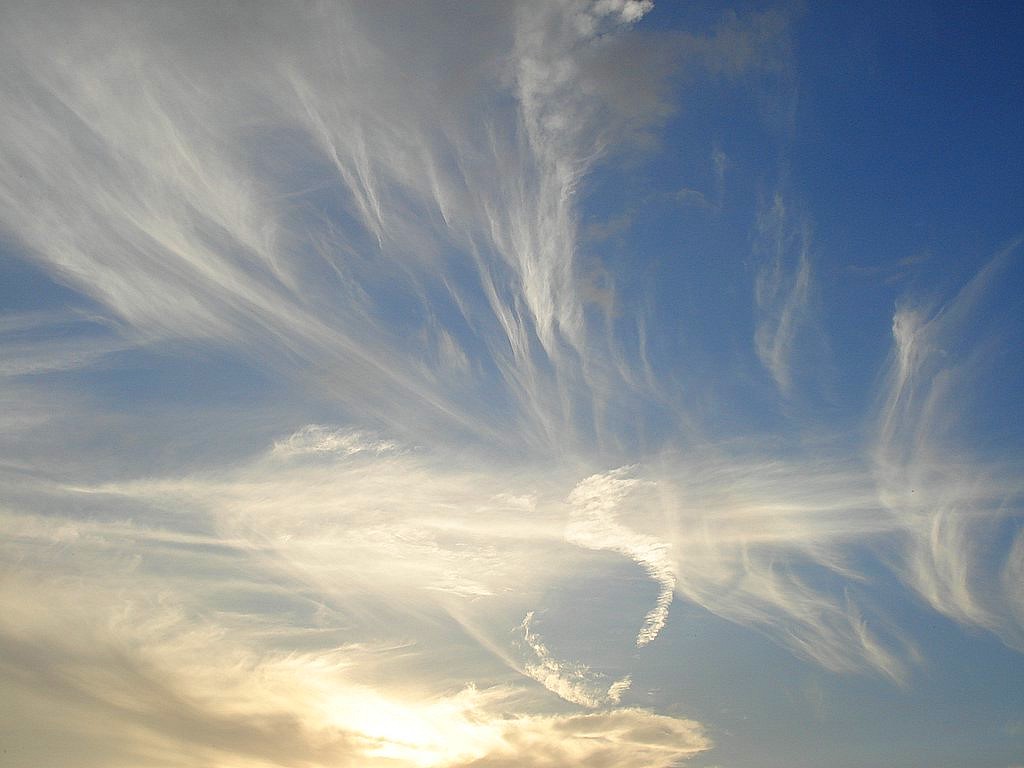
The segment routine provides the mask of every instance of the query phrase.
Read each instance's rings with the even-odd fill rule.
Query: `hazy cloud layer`
[[[30,764],[70,761],[77,765],[269,765],[282,763],[346,765],[544,765],[581,761],[666,767],[711,747],[698,723],[631,708],[585,715],[511,715],[506,707],[522,705],[521,694],[509,686],[425,696],[360,680],[353,671],[392,659],[404,649],[356,645],[296,652],[273,647],[282,641],[307,642],[313,629],[262,623],[251,616],[226,614],[215,621],[193,619],[166,582],[158,593],[146,591],[154,583],[144,578],[130,594],[122,591],[113,609],[103,583],[76,584],[47,579],[5,582],[4,605],[16,605],[0,622],[5,688],[3,739],[8,758]],[[17,602],[8,592],[20,592]]]

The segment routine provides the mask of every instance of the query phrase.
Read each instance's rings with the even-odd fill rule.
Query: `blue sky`
[[[87,3],[68,8],[9,1],[0,8],[0,716],[0,750],[17,766],[606,766],[1018,768],[1024,761],[1024,529],[1022,523],[1024,284],[1024,16],[1010,4],[741,4],[555,0],[529,3]]]

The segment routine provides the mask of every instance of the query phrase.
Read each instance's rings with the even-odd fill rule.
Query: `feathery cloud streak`
[[[33,260],[104,306],[143,339],[187,338],[246,347],[271,365],[323,369],[341,403],[391,424],[444,423],[493,440],[515,436],[541,446],[567,440],[590,396],[578,362],[591,348],[575,266],[576,190],[585,173],[614,146],[663,117],[659,75],[625,81],[614,64],[632,51],[617,44],[615,32],[644,15],[649,3],[551,3],[480,7],[441,19],[424,6],[218,7],[134,14],[128,5],[81,6],[63,15],[18,5],[5,32],[0,78],[4,98],[3,227]],[[490,390],[516,405],[507,429],[495,429]],[[396,13],[417,23],[395,25]]]
[[[988,368],[998,359],[999,347],[985,326],[1005,322],[982,311],[986,295],[992,292],[1021,250],[1019,239],[994,256],[950,301],[928,308],[905,303],[896,310],[892,324],[893,346],[878,423],[874,460],[881,498],[909,540],[898,565],[903,578],[930,606],[962,623],[991,629],[1013,647],[1024,648],[1024,629],[1018,607],[1022,589],[1014,577],[1019,570],[1023,487],[1017,457],[983,458],[971,446],[963,422],[970,413],[971,389],[979,386]],[[1014,542],[1002,558],[994,555],[992,542],[998,541],[1000,531],[1008,532]]]

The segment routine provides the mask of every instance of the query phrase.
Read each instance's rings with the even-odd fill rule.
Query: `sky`
[[[0,2],[0,763],[21,768],[406,768],[594,767],[665,768],[1020,768],[1024,760],[1024,14],[1014,3],[734,3],[631,0],[488,2]]]

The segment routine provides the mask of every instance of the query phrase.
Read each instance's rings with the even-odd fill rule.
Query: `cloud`
[[[831,592],[818,587],[811,574],[834,573],[855,583],[862,579],[843,554],[844,547],[870,539],[892,529],[871,497],[870,480],[855,469],[826,464],[763,462],[753,457],[721,455],[700,461],[669,454],[658,465],[624,468],[582,479],[567,498],[572,509],[565,539],[578,546],[621,553],[641,566],[659,586],[656,605],[648,612],[636,638],[636,646],[648,645],[664,628],[675,593],[726,619],[761,630],[797,654],[838,672],[874,670],[900,682],[906,678],[906,662],[917,657],[913,645],[891,620],[877,614],[867,621],[857,600],[846,590]],[[660,527],[661,535],[642,532]]]
[[[72,491],[126,504],[185,512],[210,533],[200,540],[163,531],[132,533],[143,544],[227,544],[253,561],[274,582],[301,585],[334,609],[360,616],[361,626],[383,631],[397,618],[452,616],[492,655],[508,668],[534,679],[567,701],[594,708],[613,702],[624,691],[624,679],[610,680],[581,661],[564,662],[553,655],[529,622],[546,589],[570,572],[584,573],[572,549],[616,552],[640,566],[657,585],[657,598],[636,633],[636,646],[646,646],[664,627],[674,593],[738,624],[762,630],[798,654],[839,672],[874,669],[901,681],[906,658],[914,659],[913,645],[862,593],[814,586],[825,573],[855,587],[864,581],[845,556],[845,550],[898,529],[874,499],[870,477],[840,465],[767,462],[759,457],[712,455],[700,460],[668,455],[659,463],[571,479],[572,475],[521,469],[503,474],[490,467],[459,467],[442,456],[396,449],[393,440],[362,437],[360,445],[387,444],[388,451],[352,451],[343,439],[339,449],[315,454],[317,462],[283,461],[275,450],[234,468],[185,476],[124,481]],[[501,629],[503,622],[519,622],[526,654],[516,653]],[[313,446],[325,435],[349,437],[349,432],[313,431]],[[107,534],[122,536],[134,529],[106,526]],[[600,582],[599,569],[588,577]]]
[[[867,579],[853,563],[857,550],[905,541],[896,570],[937,609],[962,621],[991,628],[1013,645],[1021,611],[1016,575],[1022,568],[1020,534],[1005,556],[1001,573],[982,574],[977,567],[985,532],[1014,518],[1005,500],[1013,488],[1011,477],[971,469],[974,476],[1000,481],[982,486],[963,484],[945,463],[941,503],[984,503],[983,513],[961,518],[903,485],[929,466],[920,457],[943,456],[943,443],[919,427],[929,399],[927,373],[936,330],[969,317],[966,297],[981,293],[974,282],[958,299],[923,324],[900,315],[893,363],[874,468],[849,457],[772,459],[770,447],[752,445],[740,450],[707,444],[608,472],[588,474],[584,467],[494,466],[425,450],[409,451],[396,440],[366,431],[309,424],[231,469],[48,490],[50,506],[62,493],[138,505],[132,515],[143,519],[162,509],[177,509],[193,531],[148,530],[114,521],[97,528],[71,520],[60,536],[77,549],[90,536],[134,539],[154,553],[173,547],[227,547],[258,562],[272,582],[299,585],[336,610],[351,611],[365,627],[383,629],[396,617],[454,615],[487,653],[569,701],[593,708],[613,703],[627,679],[609,680],[580,662],[558,661],[526,622],[521,628],[532,656],[525,661],[512,652],[501,631],[538,606],[545,588],[573,569],[572,547],[618,553],[639,565],[658,587],[657,598],[636,634],[636,645],[643,646],[663,631],[672,599],[687,599],[730,621],[759,630],[799,655],[837,672],[873,670],[902,683],[919,654],[911,637],[880,606]]]
[[[756,325],[754,339],[756,351],[761,362],[771,375],[781,394],[791,396],[794,385],[793,366],[799,334],[808,332],[809,313],[812,284],[809,248],[810,236],[806,225],[792,225],[781,193],[776,193],[770,206],[764,206],[759,214],[756,250],[762,261],[755,283]]]
[[[275,456],[288,457],[315,454],[337,453],[348,456],[366,452],[378,455],[395,451],[399,448],[395,442],[378,439],[364,432],[340,429],[331,429],[322,425],[311,424],[303,427],[285,439],[274,443],[272,452]]]
[[[375,437],[367,444],[386,443],[388,452],[336,450],[319,453],[317,462],[283,461],[274,450],[237,467],[187,476],[117,482],[76,491],[151,507],[185,510],[212,528],[216,538],[241,549],[277,580],[300,584],[336,608],[360,616],[361,626],[383,629],[398,617],[451,615],[506,667],[537,681],[565,700],[591,708],[608,705],[624,688],[581,661],[562,661],[552,654],[529,621],[548,587],[570,572],[584,573],[572,549],[616,552],[638,564],[658,587],[655,601],[636,632],[635,644],[643,648],[663,630],[675,594],[740,625],[756,628],[803,657],[839,672],[875,670],[901,682],[917,651],[902,631],[858,588],[865,580],[850,563],[846,551],[900,530],[877,500],[870,476],[855,464],[766,461],[761,454],[732,455],[707,447],[703,459],[667,453],[659,462],[573,478],[572,473],[523,468],[503,474],[492,467],[459,466],[439,454],[393,450],[393,441]],[[518,623],[527,655],[515,653],[500,628]],[[824,575],[841,585],[820,587]]]
[[[504,750],[468,764],[465,768],[502,768],[514,766],[546,766],[579,764],[596,765],[634,765],[640,768],[670,768],[711,748],[712,744],[699,724],[692,721],[660,715],[637,709],[621,709],[609,712],[546,718],[538,717],[511,722],[505,737],[508,747]]]
[[[1000,347],[1000,336],[1007,326],[1002,318],[992,317],[985,302],[1020,249],[1019,240],[995,255],[951,300],[930,307],[901,303],[892,320],[893,346],[879,407],[873,456],[880,497],[908,540],[898,557],[897,568],[903,579],[933,608],[963,624],[989,628],[1014,647],[1023,648],[1019,582],[1013,578],[1019,567],[1022,482],[1014,459],[984,460],[972,449],[970,419],[976,412],[969,393],[980,386]],[[1014,543],[1005,557],[998,557],[992,546],[1001,531],[1010,531]]]
[[[602,340],[587,325],[576,265],[576,187],[599,160],[667,115],[662,83],[667,72],[639,64],[643,47],[619,41],[651,4],[558,2],[482,7],[441,20],[425,8],[336,3],[316,9],[269,3],[242,14],[198,5],[185,13],[133,12],[131,3],[79,6],[69,14],[52,14],[30,4],[14,5],[5,26],[0,88],[8,108],[0,121],[2,226],[23,256],[90,298],[133,334],[151,341],[183,339],[242,349],[262,364],[308,381],[311,368],[341,404],[397,430],[449,428],[477,438],[552,447],[589,421],[578,417],[607,386],[601,366],[578,366]],[[497,396],[514,405],[503,426],[491,405]]]
[[[786,71],[791,65],[790,39],[791,17],[785,9],[774,8],[741,16],[734,11],[726,11],[712,33],[693,46],[703,62],[711,71],[733,76],[737,76],[764,71]]]
[[[919,654],[859,559],[875,553],[934,609],[1020,645],[1024,535],[1019,529],[1019,466],[978,461],[961,451],[945,418],[985,366],[957,336],[1005,257],[943,307],[901,305],[894,320],[894,351],[867,461],[845,435],[825,450],[764,440],[724,443],[700,431],[701,406],[672,391],[698,362],[655,358],[666,332],[647,302],[617,295],[615,264],[581,265],[580,200],[595,168],[645,149],[676,107],[666,89],[680,62],[732,78],[764,72],[788,84],[785,14],[728,15],[708,36],[651,35],[640,22],[650,2],[601,0],[456,5],[300,2],[153,7],[117,2],[66,7],[9,3],[0,35],[0,220],[5,249],[73,291],[78,311],[48,308],[0,316],[0,401],[2,405],[0,638],[6,744],[32,764],[161,765],[675,765],[711,746],[698,723],[619,705],[668,624],[672,601],[686,600],[838,673],[872,671],[903,683]],[[781,394],[797,399],[813,334],[814,273],[807,225],[780,194],[762,206],[757,224],[754,350]],[[562,618],[553,607],[566,580],[617,578],[616,559],[645,576],[650,598],[608,676],[596,661],[541,636],[532,617]],[[209,358],[273,391],[222,406],[148,384],[162,355],[200,379]],[[715,148],[713,193],[680,192],[679,202],[722,207],[728,157]],[[624,232],[639,204],[620,219],[612,212],[594,237]],[[619,630],[631,602],[607,621]],[[648,441],[643,425],[665,415]]]
[[[766,459],[762,451],[727,451],[709,444],[698,451],[667,453],[658,461],[581,481],[567,538],[578,545],[618,551],[643,565],[661,586],[658,605],[649,613],[645,628],[659,627],[673,598],[688,600],[730,621],[759,630],[799,656],[837,672],[875,671],[901,683],[906,679],[908,664],[918,657],[913,641],[872,599],[851,556],[851,550],[887,536],[896,528],[877,501],[869,474],[855,462]]]
[[[0,369],[0,377],[30,376],[97,366],[105,356],[138,346],[120,335],[101,317],[80,312],[37,310],[0,315],[0,349],[4,350]]]
[[[530,658],[523,665],[524,673],[564,700],[591,709],[619,703],[622,695],[630,686],[631,680],[629,676],[614,681],[609,685],[604,676],[594,672],[585,664],[564,662],[554,658],[538,634],[531,627],[534,613],[528,612],[520,627],[523,633],[523,642],[528,649]]]
[[[579,546],[599,550],[610,550],[622,553],[642,567],[660,588],[655,605],[646,615],[636,638],[636,646],[643,646],[655,639],[665,624],[672,599],[675,579],[668,550],[669,544],[654,537],[637,533],[617,521],[616,510],[634,487],[640,484],[639,480],[629,476],[632,467],[624,467],[605,474],[593,475],[581,481],[569,495],[568,501],[573,511],[566,532],[567,540]]]
[[[71,762],[76,765],[263,765],[274,761],[332,759],[343,765],[354,764],[357,742],[347,734],[324,727],[323,718],[315,716],[316,694],[298,675],[306,664],[316,667],[315,660],[253,653],[222,627],[191,619],[170,595],[166,583],[158,592],[128,591],[122,584],[112,591],[93,577],[83,584],[51,578],[4,580],[4,618],[0,627],[7,712],[4,744],[8,758],[33,764]],[[319,670],[329,674],[330,662]]]
[[[862,265],[852,264],[847,267],[847,272],[869,279],[879,280],[887,285],[893,285],[903,281],[916,272],[934,256],[929,250],[925,249],[895,261],[874,265]]]
[[[614,765],[629,756],[633,765],[670,766],[711,746],[699,723],[629,708],[586,715],[521,713],[522,693],[509,685],[480,689],[473,686],[432,694],[415,693],[396,680],[364,683],[365,666],[397,660],[406,649],[371,645],[275,650],[274,641],[300,628],[263,624],[244,614],[197,615],[167,581],[156,593],[144,572],[133,590],[114,580],[103,584],[94,571],[86,584],[57,577],[6,579],[0,593],[5,610],[0,622],[0,664],[6,680],[4,746],[8,758],[40,763],[71,760],[77,765],[201,766],[261,766],[291,761],[306,765],[395,765],[451,766],[520,764],[541,765],[591,759]]]
[[[90,299],[135,344],[180,341],[243,353],[258,366],[325,394],[360,420],[408,435],[443,433],[513,448],[552,451],[592,444],[609,401],[645,398],[649,388],[643,379],[624,374],[644,364],[631,353],[623,365],[607,365],[606,358],[627,349],[587,313],[594,300],[578,267],[578,188],[601,160],[636,146],[673,111],[666,85],[680,58],[664,51],[701,48],[700,38],[653,45],[634,27],[651,4],[554,2],[492,5],[440,16],[421,4],[381,7],[341,3],[316,8],[269,2],[241,13],[199,5],[184,13],[140,12],[130,3],[83,5],[59,15],[27,2],[10,7],[0,59],[0,93],[7,107],[0,122],[0,224],[17,254]]]

